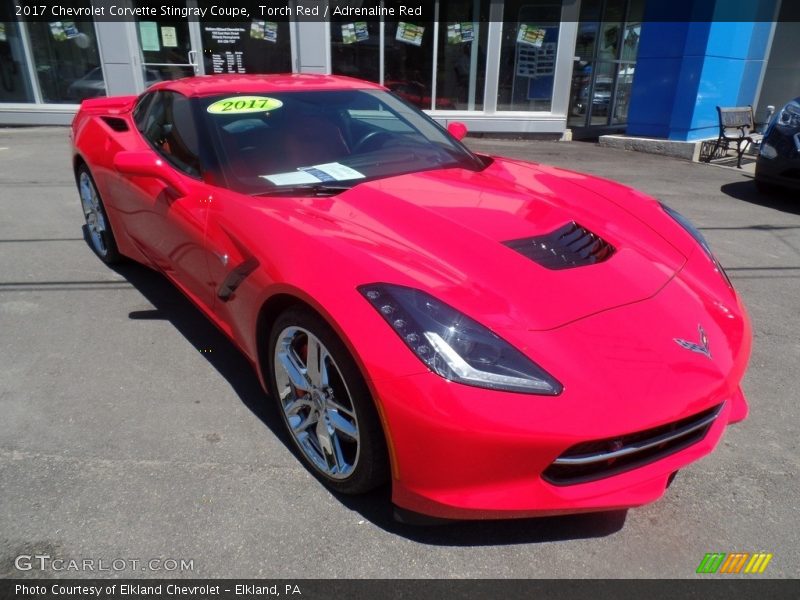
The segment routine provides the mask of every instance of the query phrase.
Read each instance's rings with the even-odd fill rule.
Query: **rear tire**
[[[123,257],[119,252],[113,232],[104,205],[93,178],[86,164],[81,164],[76,171],[77,184],[86,223],[84,231],[87,242],[98,257],[107,264],[112,264],[120,261]]]
[[[287,430],[308,468],[332,490],[347,494],[358,494],[372,490],[388,480],[389,470],[388,452],[378,414],[369,389],[357,365],[342,341],[324,319],[306,307],[290,307],[279,315],[270,332],[267,368],[269,392],[276,402]]]

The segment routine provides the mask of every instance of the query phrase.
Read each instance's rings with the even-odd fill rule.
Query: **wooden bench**
[[[763,135],[754,132],[756,126],[752,106],[742,107],[717,107],[719,118],[719,135],[712,151],[706,156],[706,162],[710,162],[712,158],[716,157],[719,150],[726,152],[735,143],[737,156],[737,167],[741,168],[742,156],[751,144],[760,144]]]

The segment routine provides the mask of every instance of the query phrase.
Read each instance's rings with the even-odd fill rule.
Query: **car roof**
[[[189,97],[206,96],[230,93],[268,93],[294,91],[342,90],[365,89],[382,90],[386,88],[374,83],[344,76],[309,74],[240,75],[220,75],[198,76],[159,82],[150,87],[148,91],[159,90],[171,90]]]

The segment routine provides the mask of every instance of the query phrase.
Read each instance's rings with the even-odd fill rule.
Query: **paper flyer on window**
[[[142,51],[159,51],[160,49],[158,29],[158,23],[151,21],[140,21],[139,26],[141,44]]]
[[[398,41],[417,46],[421,46],[425,29],[424,27],[404,22],[398,22],[395,38]]]
[[[447,43],[452,45],[471,42],[474,40],[474,24],[471,22],[460,22],[458,23],[451,23],[447,24]]]
[[[538,48],[542,46],[546,33],[545,29],[532,24],[526,24],[524,23],[519,26],[517,38],[517,43],[532,46]]]
[[[57,41],[63,41],[77,37],[80,33],[73,21],[58,21],[50,23],[50,29],[54,39]]]
[[[173,48],[178,47],[177,35],[176,28],[171,26],[166,26],[161,28],[161,38],[162,44],[166,49],[166,47]]]
[[[342,37],[342,42],[345,44],[351,44],[367,40],[369,39],[369,35],[367,22],[355,22],[353,23],[345,23],[341,25]]]
[[[264,40],[272,43],[276,43],[278,35],[278,24],[275,22],[264,22]]]

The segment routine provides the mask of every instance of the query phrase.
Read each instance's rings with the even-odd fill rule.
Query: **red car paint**
[[[584,174],[498,157],[481,172],[458,169],[433,170],[365,182],[334,197],[252,197],[174,171],[170,175],[185,193],[179,197],[161,179],[122,175],[113,168],[115,155],[122,150],[155,153],[133,125],[135,97],[86,100],[73,123],[74,157],[88,165],[105,204],[122,254],[161,271],[192,300],[249,358],[263,380],[257,322],[275,298],[294,297],[316,309],[337,331],[362,370],[378,407],[392,460],[392,501],[402,508],[443,518],[516,517],[633,507],[661,497],[672,473],[712,451],[728,423],[745,419],[748,409],[740,385],[750,353],[751,330],[742,302],[692,236],[667,215],[655,200],[625,186]],[[358,285],[383,281],[422,289],[491,329],[553,375],[565,388],[557,397],[486,390],[451,382],[429,371],[357,290]],[[587,483],[553,485],[541,473],[563,452],[577,443],[629,434],[681,420],[722,403],[722,410],[702,440],[649,464]],[[605,262],[573,269],[549,271],[504,245],[505,241],[544,234],[574,219],[616,247],[615,255]],[[154,85],[190,96],[339,89],[383,89],[373,84],[337,76],[208,76]],[[224,303],[215,293],[231,268],[252,255],[260,265]],[[713,358],[683,349],[674,338],[696,339],[699,323],[707,334]],[[125,119],[128,131],[114,131],[100,116]]]

